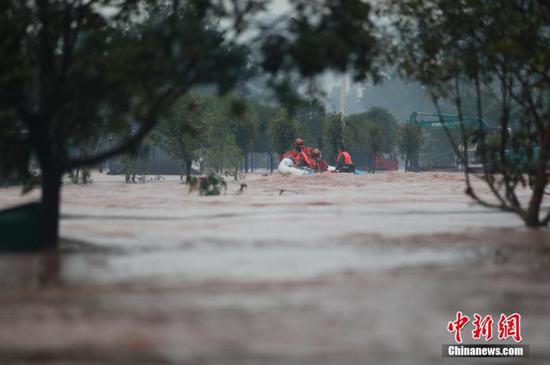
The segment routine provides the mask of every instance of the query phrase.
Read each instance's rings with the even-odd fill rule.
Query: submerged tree
[[[242,155],[241,151],[236,142],[236,137],[233,119],[242,110],[240,106],[233,108],[232,97],[213,97],[208,99],[208,108],[210,115],[205,133],[204,142],[198,152],[202,160],[201,164],[203,168],[220,173],[229,173],[234,174],[238,170],[241,163]]]
[[[214,82],[226,89],[240,77],[234,71],[244,65],[246,55],[241,48],[228,45],[220,33],[208,27],[200,16],[199,10],[190,8],[183,13],[153,14],[143,22],[135,24],[128,20],[136,15],[139,10],[137,2],[124,2],[113,15],[106,15],[95,2],[68,2],[43,0],[35,2],[4,1],[0,7],[0,31],[5,35],[0,42],[3,56],[0,67],[1,108],[11,117],[2,121],[2,130],[18,122],[28,135],[26,142],[38,161],[42,177],[43,243],[47,246],[54,246],[57,242],[61,183],[63,174],[79,167],[94,165],[106,159],[135,149],[177,97],[196,83]],[[88,155],[84,154],[75,156],[71,151],[76,147],[86,145],[96,129],[105,127],[114,132],[127,128],[131,124],[137,127],[137,131],[112,148]],[[219,71],[230,68],[233,72]]]
[[[419,125],[411,123],[405,123],[399,127],[398,140],[398,148],[402,158],[405,160],[405,171],[417,170],[418,166],[418,157],[423,141],[422,131]]]
[[[394,154],[397,145],[399,124],[396,119],[387,109],[379,107],[372,107],[364,113],[360,113],[355,115],[357,118],[365,120],[367,126],[376,125],[380,128],[384,136],[383,141],[380,146],[379,152]],[[349,119],[353,119],[351,115]]]
[[[311,99],[309,100],[304,100],[297,105],[294,115],[297,121],[298,127],[298,133],[303,140],[309,145],[313,145],[322,150],[324,147],[324,131],[326,119],[326,115],[324,107],[318,100]]]
[[[249,161],[248,156],[254,146],[253,142],[257,135],[257,116],[252,104],[240,99],[230,99],[228,101],[230,110],[225,114],[230,125],[231,131],[234,136],[235,142],[240,151],[241,156],[244,161],[244,168],[245,172],[248,172],[249,166]]]
[[[386,142],[386,136],[383,129],[378,123],[373,123],[367,126],[366,133],[367,147],[371,155],[370,172],[375,174],[376,168],[376,157],[378,153],[382,151],[384,146]]]
[[[355,156],[366,158],[369,160],[368,165],[371,171],[375,171],[375,163],[376,155],[382,153],[394,154],[397,141],[397,135],[399,126],[397,121],[389,111],[380,107],[372,107],[366,112],[354,114],[348,116],[346,126],[346,145]]]
[[[550,23],[550,7],[546,1],[530,1],[514,0],[502,2],[496,1],[410,0],[393,2],[398,15],[394,24],[401,35],[400,43],[401,69],[427,87],[439,111],[441,99],[453,102],[460,119],[464,119],[464,97],[474,89],[476,116],[480,121],[485,115],[486,98],[490,97],[493,104],[498,104],[499,114],[495,119],[496,127],[489,130],[480,126],[474,135],[466,133],[463,122],[461,127],[462,141],[454,144],[455,151],[465,166],[466,193],[482,205],[516,213],[530,228],[549,224],[550,213],[541,210],[545,189],[548,184],[548,168],[550,156],[550,60],[548,27]],[[467,148],[459,147],[476,143],[483,168],[482,179],[486,182],[495,199],[489,200],[478,194],[472,185]],[[526,202],[518,197],[517,189],[530,187],[533,191]]]
[[[253,107],[257,118],[257,138],[255,138],[253,147],[255,152],[262,152],[266,154],[266,158],[270,172],[273,173],[274,164],[270,138],[270,124],[276,112],[276,108],[271,106],[259,103],[253,103]]]
[[[297,136],[296,123],[294,119],[290,116],[286,110],[280,108],[271,121],[269,131],[268,133],[270,137],[272,149],[281,155],[292,146],[292,143]]]
[[[167,116],[161,120],[154,133],[155,143],[175,159],[181,162],[185,169],[186,182],[190,181],[192,173],[192,161],[197,158],[197,153],[205,139],[208,129],[208,123],[212,118],[212,113],[209,113],[206,101],[206,97],[196,92],[192,91],[179,98],[176,102]]]
[[[57,245],[61,182],[63,174],[79,167],[92,166],[110,158],[135,149],[180,95],[200,84],[215,85],[222,92],[229,90],[240,80],[247,77],[245,47],[239,45],[240,35],[253,28],[254,39],[250,40],[260,51],[260,66],[272,76],[274,85],[281,84],[285,74],[294,73],[307,77],[315,76],[328,68],[343,70],[353,67],[355,78],[363,78],[374,69],[373,56],[377,54],[376,40],[372,35],[373,26],[369,19],[370,7],[359,0],[348,0],[343,2],[298,0],[291,3],[293,18],[285,22],[281,31],[272,24],[258,24],[259,13],[265,11],[269,1],[260,0],[238,1],[210,0],[164,1],[160,2],[128,0],[76,1],[41,0],[30,1],[8,0],[0,2],[0,133],[1,137],[21,139],[26,152],[20,154],[22,162],[12,167],[2,155],[2,174],[27,169],[32,151],[41,170],[43,220],[41,230],[42,243],[46,246]],[[126,129],[130,123],[136,125],[138,131],[116,145],[88,155],[74,156],[71,152],[75,146],[86,145],[94,130],[101,127],[113,132]],[[224,33],[213,28],[210,24],[224,20]]]
[[[344,143],[346,139],[345,137],[344,124],[345,121],[340,114],[331,114],[327,116],[325,123],[325,141],[324,145],[327,150],[325,155],[329,157],[331,160],[335,160],[337,156],[338,152],[338,147]]]

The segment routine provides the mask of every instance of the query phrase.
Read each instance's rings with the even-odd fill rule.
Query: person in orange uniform
[[[355,172],[355,167],[350,154],[346,150],[344,146],[340,145],[338,149],[338,155],[336,161],[336,167],[335,171],[338,172],[344,172],[351,173]]]
[[[305,167],[313,170],[317,170],[317,164],[315,159],[312,155],[314,148],[305,146],[304,141],[300,138],[296,138],[294,145],[294,149],[287,151],[282,154],[281,159],[286,158],[292,159],[296,167]]]
[[[296,162],[299,156],[302,149],[304,143],[302,139],[298,138],[297,138],[294,145],[294,149],[287,151],[282,154],[281,159],[285,158],[289,158]]]
[[[316,165],[314,159],[310,157],[310,153],[309,155],[308,150],[304,145],[304,141],[300,138],[295,139],[295,147],[296,155],[294,160],[297,167],[306,167],[310,169],[315,170]]]

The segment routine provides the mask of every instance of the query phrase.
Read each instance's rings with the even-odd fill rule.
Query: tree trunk
[[[271,152],[267,152],[268,156],[267,155],[267,160],[269,165],[269,169],[271,174],[273,173],[273,156]]]
[[[192,161],[191,159],[187,159],[186,162],[186,181],[188,184],[191,180],[192,174]]]
[[[540,212],[540,207],[543,201],[545,188],[547,184],[546,168],[547,158],[547,154],[544,144],[542,149],[541,147],[537,163],[537,170],[533,186],[533,192],[531,196],[525,218],[524,219],[526,226],[531,227],[537,227],[541,225],[541,221],[539,216]]]
[[[42,168],[42,195],[41,200],[43,212],[42,231],[41,237],[43,245],[48,248],[55,248],[58,244],[60,209],[61,185],[62,174],[60,169],[54,168]]]
[[[372,169],[371,173],[375,174],[376,164],[376,152],[373,152],[372,159],[371,169]]]
[[[245,173],[248,173],[249,165],[248,157],[249,157],[248,155],[250,154],[246,153],[245,152],[244,159],[244,167]]]
[[[539,216],[540,210],[540,206],[544,193],[544,189],[537,188],[536,183],[533,189],[533,193],[531,197],[527,211],[525,216],[524,221],[527,227],[540,227],[541,223]]]

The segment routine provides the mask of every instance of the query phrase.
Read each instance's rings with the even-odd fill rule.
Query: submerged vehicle
[[[422,170],[441,169],[451,169],[455,170],[463,168],[463,161],[457,157],[455,149],[449,139],[450,135],[459,151],[467,150],[468,162],[469,168],[474,169],[481,168],[479,145],[476,138],[481,133],[490,133],[494,132],[486,121],[480,118],[469,116],[460,116],[456,114],[448,113],[437,114],[435,113],[413,112],[409,117],[407,122],[421,126],[424,143],[421,148],[416,159],[416,164],[415,168]],[[462,131],[466,133],[467,142],[465,147],[463,141]]]
[[[382,154],[380,155],[376,155],[374,163],[375,163],[375,169],[377,170],[388,171],[394,171],[398,170],[398,162],[396,157],[389,154]]]

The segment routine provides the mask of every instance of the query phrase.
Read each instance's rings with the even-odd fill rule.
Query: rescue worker
[[[285,158],[289,158],[293,160],[295,163],[299,158],[299,156],[302,150],[302,148],[304,144],[303,140],[299,138],[297,138],[294,144],[294,148],[285,152],[281,155],[281,159]]]
[[[315,170],[315,163],[313,159],[309,155],[305,146],[304,145],[304,141],[300,138],[295,139],[295,150],[296,154],[294,160],[296,167],[306,167],[310,169]]]
[[[338,172],[344,172],[351,173],[355,172],[355,167],[351,158],[350,154],[346,150],[344,146],[340,145],[338,149],[338,155],[336,161],[336,167],[335,171]]]
[[[294,143],[295,149],[296,152],[301,153],[303,148],[304,148],[304,141],[300,138],[296,138]]]
[[[328,168],[328,163],[322,159],[322,155],[320,150],[316,148],[312,150],[311,154],[315,167],[314,171],[318,172],[322,172],[327,170]]]

